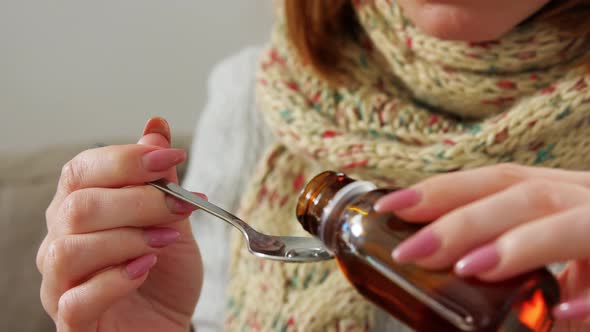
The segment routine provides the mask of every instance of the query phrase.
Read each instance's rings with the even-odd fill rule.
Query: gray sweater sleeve
[[[254,102],[255,75],[260,48],[254,47],[243,50],[237,54],[225,59],[213,68],[208,83],[208,95],[207,102],[195,129],[187,171],[183,184],[186,189],[205,193],[210,201],[234,213],[240,197],[257,161],[270,142],[271,138],[258,116]],[[225,291],[227,280],[227,269],[229,262],[229,232],[235,231],[222,222],[202,212],[196,212],[191,217],[191,225],[202,255],[204,267],[204,284],[197,308],[193,317],[193,322],[198,332],[222,331]]]

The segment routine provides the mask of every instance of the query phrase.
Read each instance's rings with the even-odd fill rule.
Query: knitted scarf
[[[534,21],[519,26],[499,40],[479,43],[444,41],[422,34],[403,15],[394,0],[353,1],[362,32],[343,45],[345,82],[337,86],[329,85],[297,58],[286,37],[283,21],[279,19],[268,48],[261,59],[257,85],[257,99],[263,115],[278,141],[263,158],[242,201],[239,214],[262,232],[279,235],[305,235],[294,217],[295,200],[301,188],[312,176],[325,169],[339,170],[358,178],[389,186],[406,186],[436,174],[504,162],[572,169],[590,169],[590,76],[571,64],[590,50],[588,41],[571,37],[554,27]],[[233,243],[226,325],[227,330],[276,331],[366,331],[374,324],[374,307],[362,298],[346,281],[333,262],[305,264],[286,264],[262,260],[249,254],[243,241],[236,236]]]

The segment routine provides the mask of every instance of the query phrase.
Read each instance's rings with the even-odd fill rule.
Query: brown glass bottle
[[[427,332],[464,331],[507,332],[548,332],[553,324],[550,308],[559,301],[559,286],[553,275],[547,269],[540,269],[505,281],[493,283],[483,282],[473,278],[461,278],[451,271],[436,271],[426,270],[410,264],[399,264],[394,261],[391,254],[396,245],[417,231],[420,226],[402,221],[393,214],[376,213],[373,209],[374,202],[394,189],[379,189],[370,183],[354,180],[340,173],[324,172],[312,179],[304,188],[299,198],[296,211],[298,220],[306,230],[323,241],[336,257],[340,269],[361,294],[415,330]]]

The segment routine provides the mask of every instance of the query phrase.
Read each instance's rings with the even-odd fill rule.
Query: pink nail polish
[[[157,260],[157,256],[154,254],[148,254],[134,260],[127,264],[125,268],[127,275],[131,280],[136,279],[142,276],[146,273],[156,264]]]
[[[575,299],[567,302],[562,303],[555,307],[553,311],[553,314],[556,319],[564,320],[575,319],[582,319],[590,315],[590,299],[584,297],[584,298]]]
[[[172,141],[171,140],[170,133],[170,128],[168,122],[163,118],[159,117],[155,117],[149,119],[144,128],[143,132],[143,136],[154,133],[158,133],[165,137],[168,142]]]
[[[179,232],[173,229],[167,228],[153,228],[151,229],[146,229],[145,233],[149,246],[156,248],[160,248],[168,245],[173,243],[178,240],[180,236]]]
[[[166,196],[166,203],[170,211],[175,214],[183,214],[195,211],[198,208],[193,205],[179,199],[170,196]],[[201,193],[193,193],[205,200],[208,200],[207,196]]]
[[[441,242],[432,231],[428,229],[419,232],[397,246],[393,253],[393,257],[397,262],[402,263],[408,262],[430,256],[440,248]]]
[[[184,150],[180,149],[163,149],[159,150],[156,150],[148,153],[143,156],[143,164],[145,168],[149,171],[156,172],[164,171],[182,162],[186,159],[186,154]]]
[[[376,202],[374,209],[378,212],[391,212],[408,208],[413,206],[419,203],[421,199],[421,195],[417,190],[413,189],[401,189],[385,196]]]
[[[489,271],[499,263],[500,258],[495,246],[491,244],[477,249],[468,254],[455,264],[455,273],[461,276],[470,276]]]

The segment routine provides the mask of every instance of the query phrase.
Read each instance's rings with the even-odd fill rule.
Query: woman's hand
[[[566,331],[590,331],[590,172],[580,172],[509,165],[499,165],[433,177],[414,186],[385,196],[375,205],[378,211],[390,211],[411,222],[425,222],[436,220],[398,246],[392,255],[398,262],[414,262],[426,268],[443,268],[453,266],[457,274],[465,276],[475,276],[485,280],[501,280],[555,262],[570,261],[559,277],[563,302],[553,310],[560,322],[556,329]]]
[[[173,198],[144,183],[164,177],[177,182],[175,166],[186,159],[185,151],[169,148],[170,135],[168,125],[163,119],[156,118],[149,121],[139,144],[105,147],[84,151],[64,166],[56,194],[46,213],[48,232],[37,254],[37,266],[43,277],[41,292],[42,305],[55,322],[59,332],[134,331],[189,331],[190,320],[199,295],[202,277],[201,259],[187,219],[194,208]]]

